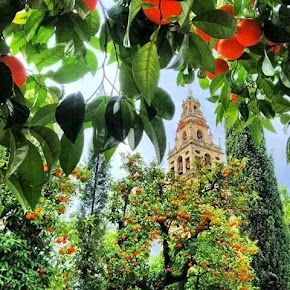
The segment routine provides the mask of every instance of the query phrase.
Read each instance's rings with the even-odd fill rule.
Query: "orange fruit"
[[[137,188],[136,191],[136,193],[141,193],[142,191],[142,189],[141,188]]]
[[[86,4],[88,8],[91,12],[95,10],[98,3],[98,0],[83,0],[85,4]]]
[[[239,43],[235,37],[233,37],[229,39],[223,39],[219,40],[217,47],[217,51],[224,57],[230,60],[234,60],[240,58],[242,55],[244,51],[244,46]]]
[[[13,82],[19,87],[26,83],[27,77],[27,73],[25,68],[23,64],[15,57],[6,55],[7,56],[0,56],[0,62],[2,62],[6,64],[9,68],[11,70]]]
[[[211,36],[207,34],[198,28],[196,26],[194,29],[195,33],[201,37],[205,42],[209,43],[211,39]]]
[[[31,220],[32,218],[32,214],[26,214],[25,217],[27,220]]]
[[[230,100],[234,103],[238,104],[239,103],[238,96],[237,94],[233,93],[231,93],[230,96]]]
[[[75,247],[71,247],[67,249],[67,252],[69,255],[75,253],[76,252],[76,248]]]
[[[165,216],[159,216],[158,219],[159,222],[165,222],[167,219],[167,217]]]
[[[162,25],[170,23],[172,18],[180,16],[182,12],[182,9],[178,1],[174,0],[143,0],[143,3],[149,5],[151,4],[151,7],[143,7],[143,11],[146,17],[151,21],[157,24],[161,24]]]
[[[58,179],[60,177],[62,173],[62,169],[57,169],[55,173],[55,175]]]
[[[178,243],[177,246],[178,248],[182,248],[183,247],[182,243]]]
[[[228,70],[229,72],[229,67],[226,61],[222,59],[218,58],[216,59],[215,60],[215,72],[214,74],[210,73],[212,72],[206,71],[206,76],[210,79],[212,80],[213,79],[217,76],[221,74],[226,73]]]
[[[48,172],[48,168],[49,169],[47,164],[46,163],[44,164],[43,165],[44,172]]]
[[[234,9],[233,5],[229,4],[227,4],[223,6],[219,8],[219,9],[224,11],[228,13],[232,16],[234,17]]]
[[[246,19],[242,19],[244,20],[239,21],[237,25],[237,29],[236,40],[242,45],[246,47],[247,46],[252,46],[256,45],[260,41],[263,36],[263,31],[260,22],[256,20]]]

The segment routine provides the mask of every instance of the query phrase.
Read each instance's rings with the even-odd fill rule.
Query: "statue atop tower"
[[[203,158],[209,168],[213,163],[222,161],[223,155],[221,148],[213,143],[212,135],[209,131],[209,127],[202,113],[199,101],[192,96],[192,91],[189,89],[189,95],[182,105],[182,113],[181,118],[178,124],[174,148],[169,151],[168,157],[169,169],[175,171],[178,175],[183,175],[186,179],[190,179],[194,177],[194,172],[192,165],[196,158]]]

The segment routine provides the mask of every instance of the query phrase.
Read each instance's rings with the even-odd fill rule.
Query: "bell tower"
[[[194,177],[192,166],[196,158],[203,158],[208,167],[217,162],[222,162],[223,154],[221,148],[213,143],[212,136],[209,131],[209,127],[202,113],[199,101],[192,96],[192,92],[190,89],[188,98],[183,102],[182,107],[183,111],[182,112],[181,118],[178,124],[175,142],[175,147],[169,151],[168,158],[168,162],[169,170],[173,170],[178,174],[184,176],[184,178],[189,179]]]

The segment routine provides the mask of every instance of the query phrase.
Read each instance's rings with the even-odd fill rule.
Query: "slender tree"
[[[102,238],[105,232],[105,224],[103,218],[103,211],[106,204],[109,186],[108,168],[102,155],[99,155],[87,165],[91,172],[91,178],[87,181],[85,189],[80,196],[80,204],[78,228],[79,236],[79,248],[80,250],[77,259],[76,265],[79,271],[78,289],[104,289],[104,268],[101,260]]]
[[[247,178],[252,178],[254,189],[257,192],[258,198],[253,204],[249,212],[250,228],[253,239],[259,239],[258,245],[260,249],[259,254],[254,257],[253,266],[259,279],[259,285],[261,289],[286,289],[290,289],[290,262],[289,264],[290,250],[289,237],[283,221],[283,213],[282,206],[273,164],[271,159],[267,154],[264,136],[259,147],[255,144],[248,129],[241,133],[235,134],[233,129],[227,131],[227,157],[232,156],[236,158],[242,158],[246,157],[248,160],[245,173]]]

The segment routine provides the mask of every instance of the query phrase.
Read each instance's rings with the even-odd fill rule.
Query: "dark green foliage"
[[[262,139],[260,146],[255,145],[248,128],[243,133],[233,134],[233,130],[228,130],[227,135],[227,156],[232,156],[236,158],[240,158],[247,157],[248,159],[246,170],[246,176],[253,179],[253,186],[258,195],[258,200],[254,203],[249,212],[250,228],[253,239],[258,239],[259,254],[254,257],[253,266],[259,279],[260,289],[283,290],[290,289],[290,248],[289,237],[285,226],[283,222],[283,214],[280,196],[275,175],[272,161],[267,155],[264,137]]]
[[[91,171],[91,177],[87,182],[85,190],[81,194],[80,199],[81,199],[78,225],[79,239],[79,253],[77,257],[76,264],[79,274],[77,289],[87,290],[100,289],[105,289],[104,269],[104,265],[101,260],[103,243],[102,241],[105,231],[105,224],[103,218],[103,212],[106,205],[109,186],[108,168],[105,162],[103,155],[97,155],[99,156],[91,161],[88,166]]]

